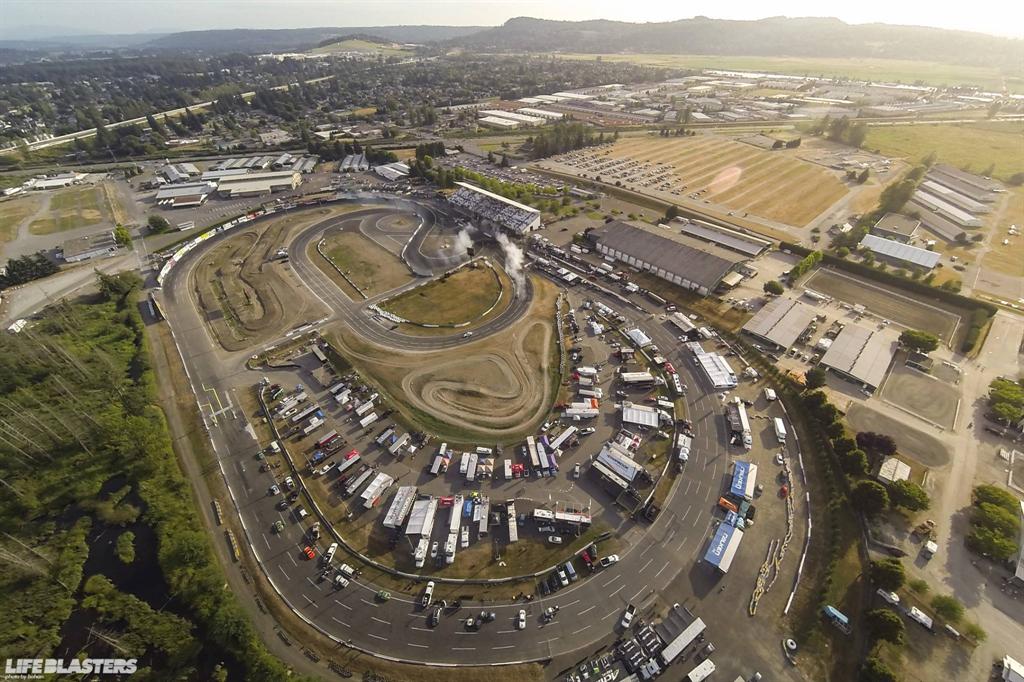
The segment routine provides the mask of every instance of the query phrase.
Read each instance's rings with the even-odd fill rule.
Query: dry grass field
[[[2,253],[3,244],[17,238],[19,228],[23,221],[36,212],[42,204],[42,196],[37,194],[17,197],[0,203],[0,253]]]
[[[557,366],[553,312],[557,289],[545,279],[534,278],[534,301],[524,318],[508,330],[450,350],[423,352],[401,352],[373,345],[346,330],[335,334],[332,340],[339,353],[365,376],[378,385],[402,414],[423,429],[451,443],[509,443],[521,440],[547,418],[554,395]]]
[[[94,186],[76,187],[60,190],[50,198],[50,217],[37,219],[30,224],[29,231],[36,235],[43,235],[79,227],[99,224],[104,222],[113,223],[113,217],[107,195],[99,184]]]
[[[325,253],[364,293],[370,296],[392,290],[407,283],[413,277],[407,266],[393,254],[372,240],[357,232],[333,232],[326,237]]]
[[[685,138],[625,138],[614,145],[606,158],[622,158],[672,165],[672,188],[682,192],[680,199],[691,193],[706,189],[701,198],[730,208],[737,212],[749,213],[801,228],[847,193],[847,189],[838,176],[822,167],[803,161],[796,156],[799,150],[768,151],[719,135],[699,135]]]
[[[871,312],[909,328],[927,331],[949,343],[957,328],[961,318],[958,314],[941,308],[934,304],[916,300],[907,294],[897,291],[875,282],[867,282],[838,271],[827,269],[818,269],[802,284],[806,287],[851,304],[862,304]]]
[[[493,307],[490,317],[506,307],[511,295],[511,285],[507,277],[502,275],[498,270],[478,262],[466,266],[446,277],[406,292],[386,302],[383,306],[386,310],[412,322],[431,324],[458,324],[475,320]],[[504,300],[505,305],[499,305]]]
[[[1004,274],[1019,277],[1024,277],[1024,237],[1010,235],[1008,231],[1011,225],[1016,225],[1019,230],[1024,230],[1024,188],[1017,188],[1012,190],[1001,219],[996,222],[994,231],[990,238],[990,251],[986,253],[982,260],[983,265]],[[1004,239],[1010,243],[1004,245]]]

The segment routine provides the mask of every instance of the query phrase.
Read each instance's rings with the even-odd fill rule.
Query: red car
[[[313,559],[315,556],[315,550],[310,546],[305,546],[303,551],[307,559]]]
[[[670,362],[666,362],[664,365],[664,369],[668,372],[672,374],[676,374],[676,368]]]

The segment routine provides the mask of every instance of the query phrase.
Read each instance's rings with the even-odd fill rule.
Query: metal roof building
[[[920,217],[922,225],[928,230],[941,238],[951,242],[956,241],[960,235],[965,232],[964,228],[933,211],[925,205],[917,201],[912,198],[905,206],[906,210],[914,210]]]
[[[425,499],[416,500],[413,505],[406,530],[406,535],[419,535],[429,537],[432,532],[438,504],[438,498],[430,497]]]
[[[918,189],[913,196],[917,202],[921,203],[947,218],[958,224],[968,227],[980,227],[982,223],[981,219],[976,217],[970,213],[947,201],[921,189]]]
[[[221,179],[218,185],[218,193],[222,196],[228,198],[243,196],[256,196],[265,195],[280,191],[285,191],[296,188],[301,182],[301,176],[298,172],[290,170],[276,172],[252,173],[237,177],[232,177]]]
[[[901,480],[908,480],[910,476],[911,470],[909,465],[895,457],[890,457],[885,460],[881,464],[878,476],[879,479],[889,483]]]
[[[494,117],[508,119],[524,125],[542,125],[548,121],[544,118],[536,116],[531,116],[515,112],[502,110],[482,110],[477,113],[481,118]]]
[[[792,298],[780,297],[771,301],[759,310],[743,327],[743,331],[780,348],[787,349],[791,347],[814,319],[815,309],[811,306]]]
[[[750,235],[742,232],[701,220],[690,220],[682,226],[681,233],[692,237],[715,244],[751,257],[756,257],[768,249],[771,245],[771,241]]]
[[[864,236],[859,246],[868,248],[877,255],[894,261],[901,265],[915,265],[929,269],[934,268],[940,258],[940,254],[910,245],[869,234]]]
[[[849,323],[839,334],[821,360],[821,364],[839,374],[872,390],[876,389],[882,382],[897,350],[896,341],[887,341],[881,333]]]
[[[614,220],[592,231],[588,237],[595,243],[598,252],[655,275],[670,282],[704,295],[708,294],[718,286],[722,279],[737,263],[742,262],[745,258],[723,248],[701,242],[681,234],[675,234],[666,230],[654,231],[641,225]]]
[[[735,388],[739,383],[735,373],[724,357],[716,353],[703,352],[695,354],[694,358],[715,389]]]
[[[660,419],[658,411],[654,408],[635,404],[630,402],[622,402],[622,419],[624,423],[628,423],[651,427],[657,427]]]
[[[879,219],[871,229],[871,233],[881,237],[905,243],[909,242],[916,232],[920,224],[920,221],[897,213],[886,213],[883,217]]]
[[[625,481],[631,482],[644,470],[642,466],[633,460],[630,451],[614,442],[607,442],[594,461],[607,468],[616,476]]]
[[[486,116],[478,119],[477,123],[488,127],[500,129],[514,129],[519,127],[520,123],[516,121],[506,118],[494,116]]]
[[[119,247],[111,230],[100,233],[77,238],[65,241],[63,245],[61,255],[66,262],[79,262],[96,257],[114,255]]]

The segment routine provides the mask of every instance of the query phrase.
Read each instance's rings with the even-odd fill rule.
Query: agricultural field
[[[113,224],[114,220],[110,205],[106,194],[100,185],[74,187],[58,191],[49,197],[49,206],[48,217],[40,218],[29,224],[29,231],[36,235],[46,235],[75,228],[106,223]]]
[[[346,331],[334,334],[331,341],[341,355],[388,396],[396,409],[421,428],[450,443],[494,442],[505,443],[518,442],[535,431],[548,415],[557,385],[558,362],[553,313],[558,289],[544,278],[534,277],[534,299],[525,317],[509,330],[451,350],[424,352],[402,352],[375,346]]]
[[[326,236],[324,251],[329,259],[364,293],[368,296],[379,294],[402,286],[413,278],[407,267],[392,253],[372,240],[357,232],[334,232]],[[343,288],[349,297],[358,298],[357,294],[346,284]]]
[[[450,275],[404,293],[386,302],[382,307],[388,311],[412,322],[431,324],[457,324],[474,321],[492,308],[491,317],[506,306],[511,296],[511,287],[507,277],[497,269],[476,262],[462,268]],[[499,305],[504,300],[505,306]]]
[[[909,83],[922,82],[935,85],[973,84],[990,89],[1001,89],[1005,84],[1013,92],[1024,92],[1024,81],[1008,79],[1004,82],[1004,74],[995,68],[944,64],[909,60],[737,56],[650,54],[603,54],[602,61],[631,63],[672,68],[695,69],[723,69],[764,71],[784,74],[841,77],[863,80],[874,80]],[[559,53],[556,57],[565,59],[594,60],[598,55],[593,54]]]
[[[309,51],[312,54],[364,53],[369,54],[379,54],[385,56],[408,56],[412,54],[411,50],[405,49],[394,43],[384,43],[355,38],[351,38],[315,48]]]
[[[623,184],[636,191],[666,200],[683,201],[690,193],[707,190],[700,198],[739,212],[752,214],[798,227],[804,226],[848,192],[847,188],[837,175],[820,166],[798,159],[796,150],[768,151],[719,135],[699,135],[685,138],[629,138],[620,140],[605,154],[599,150],[591,157],[603,162],[615,159],[627,159],[645,163],[671,166],[671,190],[662,190],[627,182]],[[578,175],[585,173],[576,165],[558,162],[557,157],[551,164],[557,170]],[[603,182],[615,182],[614,174],[595,171],[587,175],[601,175]]]
[[[950,125],[875,126],[869,128],[864,146],[889,157],[904,158],[911,162],[916,162],[934,152],[939,160],[959,168],[967,168],[975,172],[983,172],[993,165],[992,176],[1005,182],[1014,174],[1024,172],[1024,122],[987,122],[973,124]]]
[[[1024,238],[1009,234],[1008,229],[1015,224],[1019,230],[1024,230],[1024,188],[1015,188],[1011,192],[1004,211],[997,222],[989,243],[991,249],[982,257],[982,265],[1003,274],[1018,277],[1024,277]],[[1004,238],[1010,243],[1003,245]]]
[[[930,303],[923,302],[878,283],[865,281],[832,269],[819,269],[803,282],[803,286],[851,304],[863,304],[870,312],[909,328],[930,332],[948,343],[960,326],[961,319],[959,314]]]

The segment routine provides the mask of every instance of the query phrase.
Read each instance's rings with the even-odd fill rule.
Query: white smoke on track
[[[468,228],[464,228],[458,232],[455,238],[455,251],[460,254],[466,254],[473,245],[473,241]]]
[[[504,253],[505,257],[504,267],[507,273],[513,281],[515,285],[515,289],[517,293],[523,291],[525,284],[524,262],[525,258],[522,249],[502,233],[497,233],[496,240]]]

